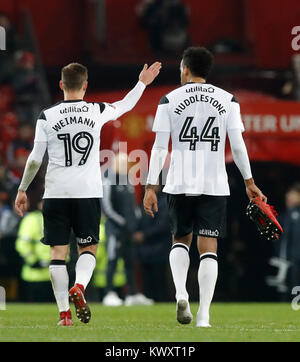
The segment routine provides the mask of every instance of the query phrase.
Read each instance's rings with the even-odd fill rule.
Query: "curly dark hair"
[[[192,74],[197,77],[201,77],[205,79],[207,78],[210,72],[213,65],[213,54],[209,50],[204,47],[189,47],[184,51],[182,61],[183,59],[183,66],[187,66]]]

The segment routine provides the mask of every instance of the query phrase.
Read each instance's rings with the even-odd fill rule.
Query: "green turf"
[[[214,303],[211,308],[211,320],[212,328],[195,328],[195,320],[189,325],[181,325],[177,323],[175,316],[175,304],[157,304],[153,306],[119,307],[105,307],[100,304],[91,304],[92,317],[91,322],[87,325],[82,324],[73,313],[74,327],[57,327],[58,314],[55,304],[8,304],[5,311],[0,310],[0,341],[70,341],[151,342],[191,342],[210,341],[219,342],[236,341],[245,342],[264,341],[268,342],[279,341],[300,341],[300,325],[299,312],[293,310],[290,304],[278,303]],[[197,305],[192,303],[191,307],[194,317],[197,310]]]

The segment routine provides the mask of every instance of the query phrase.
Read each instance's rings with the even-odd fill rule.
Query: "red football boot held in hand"
[[[273,240],[278,239],[283,232],[283,230],[280,224],[277,219],[278,215],[273,206],[270,205],[264,202],[258,197],[250,201],[247,207],[246,214],[256,225],[260,233],[264,236],[269,240]]]

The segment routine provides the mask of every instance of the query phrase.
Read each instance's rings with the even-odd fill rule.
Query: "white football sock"
[[[189,297],[186,288],[186,284],[188,271],[190,263],[189,250],[188,246],[182,243],[175,243],[172,248],[169,255],[169,260],[172,274],[176,292],[176,300],[184,299],[188,301]]]
[[[84,286],[85,290],[93,274],[94,269],[96,265],[96,259],[94,255],[89,252],[83,252],[79,257],[77,261],[75,269],[76,273],[76,277],[75,284],[80,284]]]
[[[200,321],[207,323],[209,323],[209,312],[210,306],[214,293],[216,283],[218,274],[218,269],[217,254],[209,252],[201,254],[200,258],[200,262],[198,272],[198,276],[200,299],[200,303],[199,308],[197,314],[197,322]]]
[[[65,263],[65,261],[59,260],[52,260],[49,266],[50,277],[54,294],[57,304],[60,313],[61,312],[66,311],[70,309],[69,304],[69,298],[68,294],[69,284],[69,277]]]

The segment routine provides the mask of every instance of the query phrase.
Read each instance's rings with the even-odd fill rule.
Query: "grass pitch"
[[[211,307],[211,320],[212,328],[195,328],[195,318],[198,304],[191,304],[194,320],[191,325],[181,325],[176,321],[175,312],[175,302],[151,306],[121,307],[105,307],[100,304],[90,304],[92,318],[89,324],[82,324],[76,317],[73,306],[72,308],[74,327],[57,327],[58,315],[56,304],[8,304],[5,311],[0,310],[0,342],[56,342],[60,341],[69,342],[280,342],[300,342],[300,325],[299,312],[293,310],[290,304],[284,303],[213,303]]]

